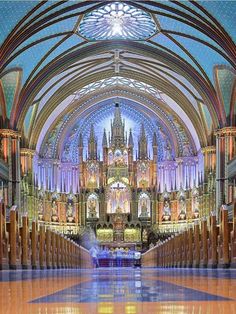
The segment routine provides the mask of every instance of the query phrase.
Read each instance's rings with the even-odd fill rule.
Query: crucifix
[[[117,208],[115,209],[119,209],[120,207],[120,198],[121,190],[125,189],[122,187],[121,188],[118,182],[117,185],[117,186],[112,188],[115,193],[115,197],[117,202]]]

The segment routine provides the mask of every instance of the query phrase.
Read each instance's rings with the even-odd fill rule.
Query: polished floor
[[[62,314],[66,313],[91,314],[95,313],[104,314],[121,314],[182,313],[212,313],[229,314],[236,313],[236,270],[169,269],[154,269],[150,268],[144,269],[122,268],[103,268],[91,270],[71,270],[19,271],[0,271],[0,314],[14,313]]]

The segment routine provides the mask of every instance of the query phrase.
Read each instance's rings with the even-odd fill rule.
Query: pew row
[[[42,225],[38,226],[37,222],[33,221],[30,229],[29,224],[28,216],[23,216],[20,223],[16,207],[13,206],[10,211],[9,222],[6,221],[6,212],[4,204],[0,202],[0,269],[47,269],[70,268],[92,268],[92,263],[90,254],[87,250],[63,235],[49,229]]]
[[[215,212],[211,214],[209,224],[209,226],[205,217],[202,221],[196,220],[194,226],[193,226],[181,233],[173,235],[146,252],[142,256],[142,266],[147,267],[178,267],[211,268],[222,267],[220,268],[236,267],[236,201],[233,208],[233,221],[229,221],[228,216],[228,211],[226,206],[222,206],[220,211],[221,223],[217,225]]]

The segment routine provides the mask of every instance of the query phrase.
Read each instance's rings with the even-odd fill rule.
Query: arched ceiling
[[[236,4],[231,1],[137,1],[122,1],[123,5],[140,12],[151,19],[154,26],[149,33],[134,32],[133,36],[140,36],[133,38],[119,36],[120,20],[114,19],[119,32],[111,36],[100,32],[100,37],[90,38],[88,34],[91,27],[85,20],[97,10],[103,10],[105,4],[119,3],[116,1],[0,1],[0,39],[2,43],[0,50],[0,102],[3,119],[7,121],[11,127],[21,130],[32,148],[39,148],[47,133],[60,122],[61,115],[68,114],[73,106],[81,106],[92,93],[93,99],[92,104],[95,108],[99,102],[119,96],[125,98],[124,93],[127,92],[127,100],[136,102],[135,110],[145,115],[149,114],[148,101],[154,103],[156,120],[170,132],[175,133],[170,123],[157,113],[160,108],[176,118],[184,129],[196,152],[201,146],[211,145],[213,129],[235,123],[235,71],[236,67],[235,30],[234,24]],[[132,92],[138,97],[143,97],[143,103],[130,96]],[[111,96],[107,89],[113,89],[117,91]],[[67,134],[73,128],[73,124],[68,124]],[[105,92],[99,97],[102,88]],[[219,14],[224,10],[224,15]]]

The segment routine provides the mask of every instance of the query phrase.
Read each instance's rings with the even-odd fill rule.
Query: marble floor
[[[236,313],[236,270],[177,269],[158,269],[148,268],[144,269],[122,268],[103,268],[91,270],[46,270],[0,271],[0,314],[6,313],[22,314],[30,313],[47,314],[91,314],[95,313],[104,314],[120,314],[183,313],[200,314],[210,313],[231,314]]]

